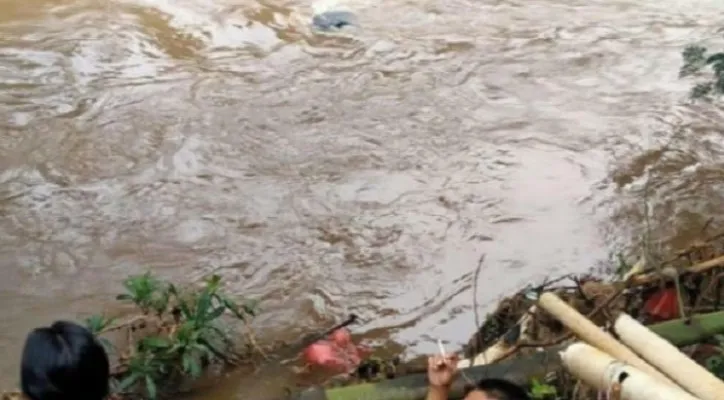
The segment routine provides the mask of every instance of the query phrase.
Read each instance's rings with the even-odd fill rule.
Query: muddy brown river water
[[[187,283],[213,271],[223,274],[232,293],[260,297],[265,311],[254,326],[268,339],[288,339],[356,312],[364,322],[354,330],[370,344],[405,349],[405,357],[435,351],[438,336],[455,348],[472,334],[472,279],[478,256],[487,254],[478,295],[482,313],[511,290],[549,275],[599,268],[617,250],[629,248],[644,227],[643,203],[651,204],[651,230],[665,242],[684,243],[724,207],[722,162],[721,107],[687,103],[688,82],[677,79],[681,49],[692,41],[721,45],[724,5],[720,0],[389,0],[350,0],[342,5],[356,13],[360,25],[337,36],[315,34],[307,28],[312,4],[297,0],[1,0],[0,5],[0,316],[0,383],[5,387],[16,385],[18,353],[27,330],[58,318],[79,318],[101,310],[112,312],[123,277],[148,270]],[[224,397],[250,398],[242,383],[226,389]]]

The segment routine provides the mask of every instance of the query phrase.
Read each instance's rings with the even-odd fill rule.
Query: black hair
[[[475,386],[468,388],[467,394],[468,393],[475,390],[484,392],[487,395],[498,400],[531,400],[526,390],[522,387],[507,380],[490,378],[488,379],[483,379],[477,382]]]
[[[49,327],[36,328],[28,334],[23,350],[21,365],[21,387],[24,394],[31,400],[102,400],[109,394],[109,361],[105,350],[89,330],[73,322],[56,321]]]

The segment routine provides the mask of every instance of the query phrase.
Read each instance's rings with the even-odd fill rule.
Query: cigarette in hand
[[[440,354],[442,358],[436,367],[440,368],[444,368],[445,366],[445,360],[447,359],[447,355],[444,348],[441,340],[437,338],[437,343]]]
[[[437,343],[440,353],[443,358],[446,358],[447,356],[441,340],[439,339],[437,339]]]

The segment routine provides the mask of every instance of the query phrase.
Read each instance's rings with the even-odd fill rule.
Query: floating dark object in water
[[[347,26],[355,25],[356,20],[355,16],[352,12],[344,11],[329,11],[314,15],[312,22],[315,28],[326,31],[341,29]]]

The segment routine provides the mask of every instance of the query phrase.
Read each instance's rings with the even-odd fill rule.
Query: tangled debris
[[[530,376],[527,382],[533,399],[593,399],[600,395],[559,368],[542,368],[552,373],[533,376],[526,368],[527,361],[542,354],[553,354],[564,345],[573,341],[574,337],[560,321],[539,308],[538,299],[544,293],[553,293],[598,326],[608,329],[619,314],[625,313],[648,325],[676,319],[688,321],[681,329],[697,329],[698,315],[722,310],[724,267],[724,232],[692,245],[664,262],[639,262],[632,266],[620,261],[617,277],[605,279],[592,275],[567,275],[526,288],[502,300],[494,312],[487,316],[463,350],[465,358],[460,364],[461,368],[469,367],[467,380],[486,376],[485,367],[490,365],[489,371],[519,377]],[[124,282],[127,292],[118,299],[135,305],[139,312],[121,323],[98,315],[90,318],[85,323],[106,345],[112,360],[112,386],[115,399],[157,398],[166,397],[215,367],[223,368],[279,360],[281,356],[259,347],[247,323],[259,312],[255,302],[246,300],[239,303],[220,293],[220,278],[215,276],[205,281],[202,287],[180,289],[147,274],[130,278]],[[402,393],[397,389],[391,391],[395,381],[402,379],[410,385],[400,399],[417,399],[421,392],[424,398],[424,371],[398,360],[369,356],[360,360],[352,370],[327,382],[326,388],[353,388],[356,383],[385,382],[387,393]],[[724,377],[724,336],[709,334],[694,343],[690,339],[681,349],[719,377]],[[286,346],[286,353],[298,355],[302,350],[354,322],[356,317],[352,317],[324,332],[306,337],[293,346]],[[20,400],[20,392],[3,392],[1,400]],[[240,320],[242,324],[233,324],[223,315],[228,315]],[[376,395],[383,394],[381,386],[375,386]],[[504,367],[519,370],[510,374]]]
[[[543,311],[536,305],[541,293],[552,292],[597,325],[609,330],[616,317],[623,312],[648,325],[679,318],[690,321],[693,316],[721,310],[724,299],[724,232],[696,243],[687,249],[676,253],[674,257],[655,265],[647,266],[643,261],[631,266],[621,263],[619,276],[608,280],[590,275],[567,275],[534,287],[530,286],[502,300],[495,311],[488,316],[464,348],[465,359],[459,366],[492,364],[510,358],[518,358],[572,341],[573,335],[559,321]],[[532,382],[531,389],[537,399],[550,398],[581,399],[598,396],[560,370],[544,382]],[[716,336],[705,341],[681,348],[684,352],[719,376],[724,378],[724,336]]]

